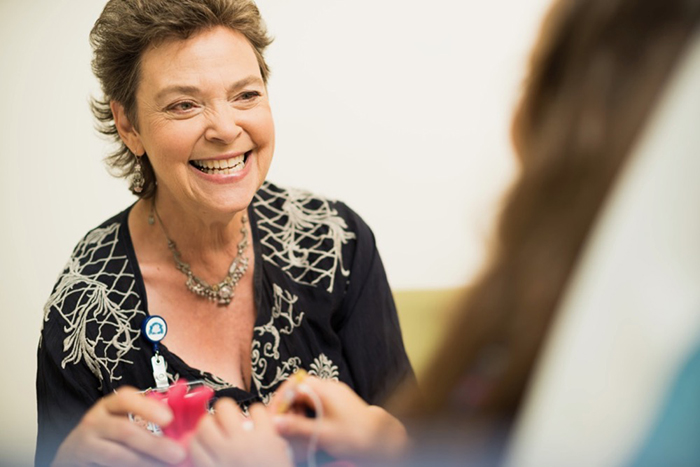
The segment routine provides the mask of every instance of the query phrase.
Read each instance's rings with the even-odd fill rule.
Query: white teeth
[[[239,156],[223,160],[197,160],[192,162],[193,164],[204,172],[210,174],[229,174],[234,173],[242,169],[245,163],[245,158],[244,154]]]

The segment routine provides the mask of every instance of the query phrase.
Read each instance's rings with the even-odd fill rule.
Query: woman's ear
[[[141,139],[135,127],[127,116],[124,108],[118,101],[110,101],[110,106],[115,123],[116,128],[122,140],[129,149],[137,156],[141,156],[145,153],[145,149],[141,141]]]

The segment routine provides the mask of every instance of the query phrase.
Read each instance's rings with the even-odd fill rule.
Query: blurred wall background
[[[456,1],[452,0],[258,0],[271,33],[276,39],[266,55],[273,72],[269,87],[277,130],[277,151],[269,178],[280,184],[304,188],[346,202],[364,217],[374,230],[389,278],[394,289],[442,289],[469,283],[480,266],[499,198],[514,172],[508,129],[528,53],[549,0]],[[0,360],[5,379],[0,390],[0,465],[26,465],[32,462],[36,424],[34,381],[35,355],[44,302],[75,243],[85,232],[133,202],[124,182],[110,177],[101,162],[110,145],[95,133],[87,99],[100,91],[91,73],[88,34],[105,0],[0,0],[0,211],[3,226],[0,230]]]

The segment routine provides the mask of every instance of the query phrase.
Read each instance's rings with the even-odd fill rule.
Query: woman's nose
[[[240,134],[242,130],[237,121],[238,113],[237,109],[233,108],[229,103],[222,103],[211,110],[208,116],[208,125],[205,134],[206,139],[213,142],[228,144],[234,141]]]

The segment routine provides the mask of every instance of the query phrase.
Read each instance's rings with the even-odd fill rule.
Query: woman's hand
[[[380,407],[368,405],[344,383],[319,379],[314,377],[307,377],[300,383],[292,377],[280,387],[269,408],[272,413],[282,411],[286,413],[275,416],[275,424],[279,433],[285,437],[309,440],[317,432],[319,447],[332,456],[342,459],[390,459],[399,457],[407,447],[408,439],[404,426],[394,417]],[[321,419],[305,417],[304,410],[299,410],[300,406],[316,410],[314,399],[322,406],[323,415]],[[292,410],[287,412],[285,406],[288,402],[293,396]]]
[[[202,417],[190,445],[190,455],[194,465],[201,467],[238,466],[244,467],[273,466],[292,466],[289,445],[276,431],[271,416],[261,404],[254,404],[249,409],[250,418],[246,419],[238,407],[232,400],[224,398],[219,400],[214,407],[214,414]]]
[[[166,438],[155,436],[144,428],[129,420],[128,414],[134,415],[162,426],[167,426],[172,420],[172,414],[169,408],[160,402],[146,397],[133,388],[123,387],[116,392],[101,399],[89,410],[60,446],[52,466],[83,466],[99,464],[105,466],[133,466],[165,464],[174,464],[184,461],[186,452],[176,442]]]

